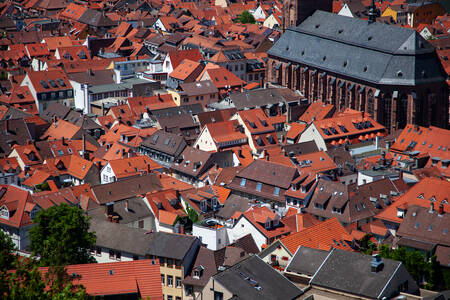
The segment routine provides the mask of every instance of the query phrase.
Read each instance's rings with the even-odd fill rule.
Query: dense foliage
[[[245,10],[238,17],[238,22],[244,24],[253,24],[255,23],[255,19],[253,15],[249,12]]]
[[[73,284],[71,279],[64,267],[50,266],[45,276],[42,275],[38,268],[38,263],[34,260],[18,256],[14,254],[14,245],[9,237],[0,230],[0,249],[1,253],[0,284],[0,297],[5,300],[28,299],[50,300],[51,299],[87,299],[84,287]]]
[[[40,257],[40,262],[41,266],[57,265],[60,266],[71,264],[80,264],[94,262],[89,250],[95,245],[95,234],[89,232],[89,219],[81,209],[65,204],[61,204],[39,212],[33,221],[37,224],[30,230],[30,248],[34,256]]]
[[[447,271],[440,267],[440,265],[435,256],[433,256],[428,260],[421,252],[410,250],[404,247],[400,247],[397,249],[392,249],[386,245],[380,245],[379,253],[382,257],[400,261],[405,265],[405,267],[418,284],[428,289],[437,290],[446,289],[450,289],[449,280],[444,278],[449,276],[445,274]]]

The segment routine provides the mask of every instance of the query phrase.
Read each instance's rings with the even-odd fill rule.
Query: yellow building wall
[[[414,13],[414,22],[413,27],[415,27],[422,23],[425,24],[430,24],[434,21],[437,16],[444,15],[445,13],[445,9],[438,3],[432,3],[434,4],[430,4],[419,7]]]
[[[176,287],[176,277],[180,277],[182,281],[184,277],[183,278],[184,271],[182,266],[177,267],[173,263],[172,267],[168,267],[167,262],[164,263],[160,265],[160,269],[161,275],[164,275],[165,279],[165,281],[163,285],[163,289],[164,299],[167,299],[167,295],[169,295],[173,296],[173,300],[176,300],[176,297],[180,297],[180,299],[183,299],[183,287],[182,283],[180,287]],[[173,277],[173,283],[172,287],[168,286],[168,282],[167,277],[168,275]]]
[[[284,247],[280,246],[276,248],[274,248],[271,252],[267,252],[265,256],[261,257],[263,261],[269,264],[273,261],[271,259],[272,255],[275,255],[280,267],[285,268],[289,262],[289,259],[291,259],[291,254],[289,254]]]
[[[382,14],[381,17],[392,17],[397,23],[397,12],[390,7],[387,7]]]
[[[172,90],[168,90],[168,93],[171,94],[173,99],[177,106],[180,106],[180,94],[176,91]]]

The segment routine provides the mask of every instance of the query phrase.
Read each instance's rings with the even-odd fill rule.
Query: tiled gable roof
[[[61,70],[50,70],[48,71],[31,71],[27,73],[27,74],[33,86],[37,93],[48,92],[55,92],[59,91],[73,89],[66,74]]]
[[[408,208],[414,205],[425,207],[430,207],[430,200],[435,203],[436,210],[442,201],[449,201],[450,189],[450,182],[436,178],[424,178],[412,187],[404,194],[395,199],[393,203],[375,217],[377,218],[386,221],[399,224],[403,221],[402,217],[403,217]],[[448,214],[450,211],[450,204],[444,204],[444,211]]]
[[[246,84],[246,82],[235,75],[225,68],[220,67],[218,68],[210,69],[206,70],[210,79],[218,89],[230,87],[238,87],[242,86]]]
[[[173,69],[175,69],[184,59],[188,59],[192,61],[197,62],[201,61],[203,58],[199,50],[200,49],[191,49],[187,50],[182,50],[170,51],[168,54]]]
[[[349,245],[352,240],[352,238],[335,217],[295,233],[293,233],[288,236],[280,239],[282,242],[293,255],[299,246],[303,246],[327,251],[332,248],[339,248],[345,250],[352,250]]]
[[[197,72],[201,69],[202,65],[200,63],[192,61],[188,59],[185,59],[181,61],[181,63],[168,75],[171,77],[180,80],[185,80],[195,72]]]
[[[0,209],[6,208],[9,212],[9,218],[0,218],[0,223],[5,224],[11,226],[15,228],[20,228],[27,225],[30,225],[32,222],[30,215],[25,210],[27,203],[31,203],[31,196],[28,191],[15,186],[9,185],[0,185]]]
[[[96,296],[119,295],[125,296],[128,294],[137,294],[144,299],[157,300],[163,300],[160,272],[160,267],[158,261],[146,259],[141,260],[96,264],[91,264],[69,265],[65,267],[68,274],[75,274],[80,276],[74,280],[74,284],[82,284],[86,289],[86,293],[90,296]],[[47,272],[49,268],[40,268],[44,276]]]

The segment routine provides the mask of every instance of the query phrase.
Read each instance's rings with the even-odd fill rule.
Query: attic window
[[[302,56],[306,53],[304,52],[306,51],[302,50],[301,54]]]
[[[369,36],[368,39],[368,41],[371,41],[372,40],[372,36]]]
[[[323,61],[325,61],[326,60],[326,56],[323,56]]]
[[[402,77],[403,75],[402,71],[398,71],[397,73],[397,77]]]
[[[343,62],[345,63],[343,65],[345,68],[348,64],[348,61],[347,60]]]
[[[289,46],[286,46],[286,51],[289,51]]]
[[[337,31],[339,32],[337,33],[341,34],[343,31],[343,29],[341,29]]]
[[[256,186],[256,191],[261,192],[262,187],[262,183],[258,182]]]
[[[363,71],[366,72],[367,72],[368,68],[367,66],[364,66]]]

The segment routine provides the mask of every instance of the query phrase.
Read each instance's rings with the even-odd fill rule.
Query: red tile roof
[[[322,120],[334,111],[334,106],[320,101],[318,101],[310,104],[307,109],[299,118],[299,120],[307,123],[308,124],[314,120]]]
[[[202,80],[208,80],[208,79],[212,80],[217,89],[225,89],[231,87],[231,88],[240,87],[246,84],[246,82],[235,75],[225,68],[219,67],[220,68],[208,69],[205,71],[208,75],[207,77],[203,76]]]
[[[253,206],[243,213],[243,214],[247,219],[249,221],[268,239],[273,238],[278,238],[282,236],[290,233],[290,228],[281,223],[283,225],[281,226],[270,229],[265,229],[265,221],[273,221],[280,218],[273,212],[268,208],[264,206],[262,207]]]
[[[198,61],[203,60],[203,58],[199,50],[200,49],[191,49],[187,50],[180,50],[170,51],[168,54],[172,67],[172,69],[175,69],[184,59],[188,59],[195,62],[200,62]]]
[[[138,116],[142,113],[147,113],[151,110],[155,110],[167,108],[171,107],[175,107],[177,106],[173,99],[172,94],[163,94],[154,96],[146,97],[137,97],[127,98],[128,104],[133,113]]]
[[[401,211],[406,211],[411,206],[415,205],[425,207],[430,207],[430,199],[434,199],[434,207],[436,210],[442,201],[448,201],[450,193],[450,182],[446,180],[441,180],[437,178],[424,178],[412,187],[404,194],[399,197],[389,206],[386,209],[376,216],[377,219],[400,224],[403,220],[401,217]],[[450,204],[444,204],[444,212],[450,212]]]
[[[98,296],[119,295],[126,296],[130,294],[138,293],[140,298],[152,300],[163,300],[160,267],[158,261],[146,259],[144,260],[138,260],[122,262],[72,265],[66,266],[66,270],[69,275],[75,274],[80,276],[73,280],[73,284],[80,284],[84,286],[88,295],[93,296]],[[41,268],[40,270],[44,277],[49,268]]]
[[[28,211],[27,213],[25,210],[27,203],[32,203],[31,196],[28,191],[15,186],[9,185],[0,185],[0,209],[6,208],[9,212],[9,218],[0,218],[0,223],[17,228],[18,228],[32,224],[32,221]]]
[[[202,67],[203,66],[199,63],[188,59],[185,59],[181,61],[181,63],[168,75],[171,77],[180,80],[185,81],[189,76],[194,75],[195,75],[196,72],[200,72]]]
[[[161,168],[161,166],[146,156],[137,156],[135,157],[123,158],[109,161],[110,166],[114,173],[117,179],[138,175],[144,172],[149,172],[155,169]]]
[[[280,239],[281,241],[292,254],[296,252],[299,246],[303,246],[328,251],[333,247],[345,250],[352,250],[348,243],[352,241],[353,239],[346,230],[335,217],[295,233],[293,233],[288,236]],[[338,245],[335,241],[339,243]]]
[[[213,139],[216,143],[221,143],[229,141],[234,141],[243,139],[247,139],[247,136],[243,133],[239,131],[238,126],[239,124],[237,120],[230,121],[226,121],[206,124],[205,126],[211,135]]]
[[[375,120],[360,112],[352,114],[342,114],[336,117],[319,120],[313,122],[319,133],[326,142],[334,142],[341,141],[343,145],[350,137],[349,143],[357,143],[362,140],[375,138],[377,134],[382,136],[386,135],[386,131],[385,127],[375,121]]]
[[[42,139],[55,140],[59,140],[63,138],[68,139],[72,139],[81,129],[81,128],[75,125],[64,120],[60,119],[51,125],[46,131],[41,138]]]
[[[29,71],[27,74],[33,86],[37,93],[46,92],[51,92],[63,90],[67,90],[72,89],[72,87],[66,74],[61,70],[52,70],[50,71]]]

